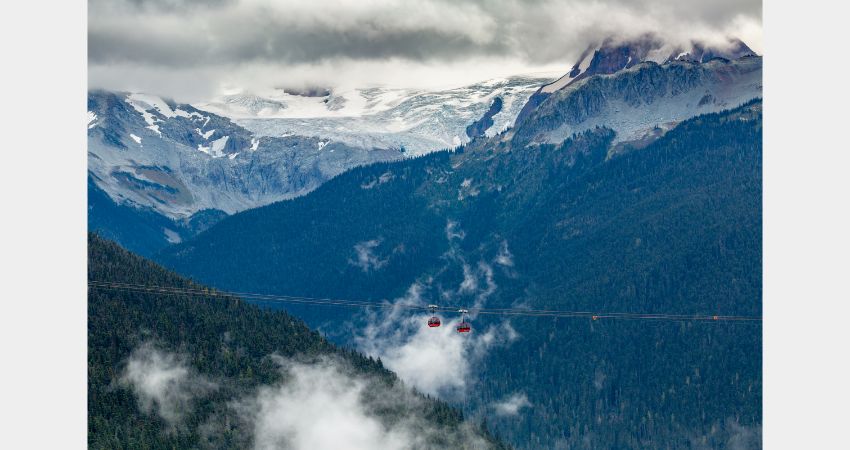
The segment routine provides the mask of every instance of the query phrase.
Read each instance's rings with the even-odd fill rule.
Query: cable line
[[[400,308],[434,313],[438,311],[449,312],[463,311],[467,314],[498,315],[512,317],[589,318],[593,320],[608,319],[694,321],[755,322],[762,322],[763,318],[759,316],[688,314],[608,312],[552,310],[541,310],[517,308],[488,308],[472,307],[467,309],[452,306],[418,305],[399,303],[391,303],[386,300],[380,302],[363,300],[280,295],[225,291],[214,289],[168,286],[159,286],[91,280],[87,283],[90,289],[119,291],[165,295],[181,295],[211,297],[238,298],[259,302],[284,303],[360,308],[396,309]]]

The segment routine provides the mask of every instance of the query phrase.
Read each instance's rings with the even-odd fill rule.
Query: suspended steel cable
[[[88,282],[89,288],[99,290],[110,290],[167,295],[181,295],[213,297],[239,298],[258,302],[283,303],[361,308],[402,309],[429,311],[457,312],[463,308],[450,306],[416,305],[398,302],[361,300],[280,295],[226,291],[211,289],[169,286],[160,286],[92,280]],[[604,319],[652,320],[750,322],[762,322],[762,317],[756,316],[691,314],[639,313],[550,310],[541,310],[517,308],[473,308],[468,308],[470,314],[499,315],[513,317],[553,317],[558,318],[581,317],[595,320]]]

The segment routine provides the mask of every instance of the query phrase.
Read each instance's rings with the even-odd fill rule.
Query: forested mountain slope
[[[88,404],[89,448],[334,448],[335,442],[367,448],[504,448],[490,434],[464,422],[461,413],[443,403],[414,394],[378,361],[337,347],[285,312],[264,310],[233,297],[151,293],[90,287],[88,311]],[[95,235],[89,235],[89,281],[205,289]]]
[[[148,208],[141,208],[114,202],[89,176],[87,196],[88,200],[87,217],[89,230],[116,242],[133,252],[143,256],[149,256],[171,244],[181,241],[183,237],[195,235],[227,215],[219,210],[202,210],[185,219],[173,219],[158,213]]]
[[[233,215],[186,243],[173,246],[156,257],[169,267],[220,288],[278,294],[361,299],[393,299],[415,290],[418,304],[554,309],[580,311],[761,316],[761,102],[756,100],[736,109],[690,118],[645,145],[614,149],[615,132],[597,127],[573,136],[560,144],[518,145],[510,131],[489,139],[478,139],[452,152],[442,152],[411,160],[358,168],[334,178],[308,196]],[[506,321],[516,334],[502,347],[474,357],[467,405],[523,448],[752,448],[760,446],[761,402],[761,324],[738,323],[517,318],[503,321],[483,315],[474,321],[477,330]],[[288,308],[342,342],[356,341],[339,322],[351,317],[350,310]],[[519,392],[525,406],[501,415],[495,403]]]

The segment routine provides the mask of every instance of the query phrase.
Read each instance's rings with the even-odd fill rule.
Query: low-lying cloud
[[[524,393],[515,393],[502,401],[493,405],[493,409],[498,416],[517,416],[522,409],[532,406],[527,397]]]
[[[459,223],[455,221],[448,219],[445,229],[445,234],[447,239],[450,243],[455,240],[463,240],[465,237],[465,232],[459,227]]]
[[[425,418],[423,413],[428,409],[424,399],[402,384],[391,385],[372,377],[355,373],[347,363],[333,357],[324,357],[310,362],[298,361],[274,355],[273,359],[280,365],[285,381],[277,385],[260,387],[254,395],[233,403],[233,407],[252,426],[253,448],[260,450],[282,449],[389,450],[463,447],[475,449],[486,449],[490,447],[477,431],[465,422],[458,427],[445,427]]]
[[[348,362],[333,356],[324,356],[309,360],[285,358],[275,354],[269,356],[280,368],[282,377],[280,382],[247,390],[235,380],[222,378],[223,387],[218,386],[190,367],[185,356],[160,349],[147,342],[135,350],[128,360],[125,371],[118,381],[137,395],[140,411],[147,414],[157,414],[167,421],[169,433],[188,426],[183,419],[194,412],[196,400],[215,389],[222,389],[216,401],[221,402],[198,428],[202,446],[216,447],[237,445],[262,450],[284,449],[387,450],[416,449],[463,445],[475,449],[490,448],[479,431],[465,422],[458,427],[445,427],[424,416],[429,407],[426,400],[401,383],[389,383],[375,375],[366,375],[353,369]]]
[[[348,259],[350,264],[360,268],[365,273],[380,269],[386,264],[388,260],[380,258],[376,253],[376,248],[380,245],[381,241],[380,239],[375,239],[359,242],[353,246],[355,257],[352,259]]]
[[[449,248],[443,256],[446,265],[436,276],[459,269],[463,276],[456,286],[447,287],[435,281],[434,276],[424,276],[409,287],[405,295],[395,300],[379,311],[368,313],[362,322],[367,325],[355,329],[353,339],[359,350],[369,355],[380,358],[386,367],[398,374],[400,378],[423,393],[448,398],[465,390],[476,381],[474,369],[492,349],[508,345],[520,336],[507,320],[483,325],[472,323],[472,333],[459,333],[455,330],[461,319],[459,312],[440,310],[442,325],[434,328],[426,326],[430,315],[425,310],[426,306],[433,303],[444,305],[461,305],[470,310],[469,320],[476,320],[476,309],[484,307],[498,289],[491,261],[480,259],[475,265],[468,262],[459,245],[466,235],[459,222],[449,219],[446,224],[445,235]],[[492,263],[503,264],[509,253],[505,242]]]
[[[508,244],[506,240],[503,240],[500,246],[499,252],[495,258],[495,262],[500,265],[507,267],[514,267],[513,255],[508,248]]]
[[[119,382],[123,385],[130,387],[137,397],[140,409],[147,413],[156,413],[172,427],[178,426],[184,417],[191,411],[193,400],[206,394],[216,388],[216,384],[196,372],[188,365],[184,356],[159,350],[153,343],[145,343],[135,350],[128,359]]]
[[[407,422],[388,428],[362,403],[368,387],[366,380],[345,375],[338,365],[328,360],[321,360],[312,364],[295,363],[278,357],[289,379],[286,383],[276,386],[262,386],[254,397],[241,403],[241,409],[248,414],[253,425],[254,448],[258,450],[289,448],[300,449],[334,449],[347,450],[372,449],[376,450],[410,448],[421,438]]]
[[[730,417],[723,421],[714,422],[706,434],[695,435],[690,438],[690,448],[697,450],[706,450],[718,448],[722,448],[732,450],[746,450],[761,449],[763,446],[761,424],[751,426],[740,424],[737,419]]]
[[[411,285],[405,296],[395,300],[390,308],[370,313],[365,320],[366,326],[353,337],[358,349],[369,355],[381,358],[385,366],[398,374],[400,378],[422,392],[446,398],[463,391],[475,381],[474,367],[481,362],[491,349],[506,345],[520,337],[508,320],[484,326],[474,325],[471,333],[457,333],[456,328],[461,319],[457,312],[441,311],[442,323],[440,327],[431,328],[426,325],[430,315],[421,310],[430,303],[425,299],[425,292],[432,290],[427,281],[419,281]],[[465,299],[472,302],[473,308],[483,307],[486,301],[497,289],[491,265],[482,261],[473,269],[456,254],[452,261],[457,261],[463,268],[463,280],[456,290],[443,293],[443,300],[451,302]]]

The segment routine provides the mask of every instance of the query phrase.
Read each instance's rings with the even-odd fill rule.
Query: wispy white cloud
[[[247,390],[234,388],[233,380],[222,380],[227,407],[216,411],[199,426],[198,431],[203,443],[211,447],[234,446],[264,450],[282,449],[303,450],[323,449],[356,450],[395,450],[417,448],[430,448],[434,441],[450,446],[468,445],[485,450],[488,446],[479,431],[466,422],[457,427],[445,427],[423,416],[429,406],[424,399],[402,384],[389,384],[379,377],[358,372],[346,361],[330,355],[308,360],[287,358],[274,354],[269,357],[279,365],[283,377],[280,382]],[[220,387],[190,367],[186,356],[162,350],[147,342],[132,353],[118,382],[134,391],[143,412],[159,414],[168,424],[168,432],[187,426],[183,419],[194,411],[196,399]]]
[[[458,292],[462,294],[469,293],[475,293],[478,289],[478,276],[468,264],[464,263],[462,264],[463,276],[463,280],[458,288]]]
[[[285,382],[272,386],[261,386],[255,393],[232,404],[247,423],[252,425],[253,447],[258,450],[286,449],[305,450],[319,449],[350,450],[394,450],[417,448],[430,448],[437,437],[448,445],[467,443],[475,448],[487,448],[486,444],[477,432],[465,424],[455,430],[442,429],[439,425],[422,417],[424,400],[399,384],[394,386],[355,373],[348,365],[339,360],[325,357],[311,362],[296,361],[278,356],[272,356],[283,370]],[[376,411],[394,410],[392,419],[381,418]]]
[[[365,273],[377,270],[383,267],[389,261],[386,258],[382,259],[376,253],[376,248],[380,245],[381,241],[379,238],[371,240],[359,242],[354,245],[355,259],[349,259],[349,263],[360,268]]]
[[[429,315],[425,313],[411,313],[409,306],[425,307],[428,303],[423,296],[426,287],[418,281],[410,287],[406,295],[396,300],[390,310],[371,313],[364,322],[368,324],[353,337],[358,349],[370,355],[381,358],[385,366],[398,374],[400,378],[422,392],[447,398],[462,391],[475,382],[475,365],[481,362],[491,349],[510,344],[520,336],[507,321],[478,328],[473,322],[473,331],[468,334],[457,333],[456,328],[460,321],[459,315],[442,313],[442,326],[433,328],[426,325]]]
[[[508,244],[506,240],[503,240],[500,246],[499,252],[495,258],[495,262],[500,265],[507,267],[514,267],[513,255],[508,248]]]
[[[216,384],[194,371],[188,364],[184,356],[159,350],[153,343],[145,343],[135,350],[127,361],[122,375],[119,380],[122,385],[130,387],[137,396],[139,406],[143,412],[150,413],[155,412],[172,426],[177,426],[191,409],[193,400],[216,388]]]
[[[708,450],[720,447],[732,450],[743,450],[758,449],[762,448],[762,434],[761,425],[744,425],[740,423],[734,417],[730,417],[723,421],[718,421],[712,424],[707,434],[701,435],[695,435],[690,437],[690,448],[697,450]]]
[[[417,440],[417,435],[405,426],[385,428],[379,419],[366,409],[361,400],[368,385],[364,380],[348,376],[342,373],[338,367],[328,361],[320,361],[309,365],[289,362],[278,358],[284,365],[289,381],[277,386],[262,386],[247,406],[243,401],[242,410],[249,409],[253,424],[254,448],[259,450],[288,448],[301,449],[396,449],[407,448]]]
[[[515,393],[501,401],[494,404],[493,408],[496,414],[500,416],[517,416],[522,409],[532,406],[527,397],[524,393]]]
[[[441,312],[442,326],[434,328],[427,327],[428,316],[423,310],[428,304],[461,305],[470,310],[469,320],[476,321],[476,308],[482,308],[498,289],[493,268],[490,262],[481,259],[474,265],[468,263],[458,243],[467,236],[458,222],[448,219],[444,233],[450,247],[444,255],[445,267],[435,275],[424,276],[410,286],[405,294],[380,310],[368,313],[361,321],[365,326],[352,327],[353,339],[359,349],[372,356],[379,357],[387,367],[397,373],[401,379],[423,392],[445,398],[462,391],[475,382],[475,368],[492,349],[509,344],[520,337],[508,320],[481,326],[473,324],[471,334],[461,334],[455,330],[461,319],[457,312]],[[454,273],[455,269],[462,272],[462,280],[454,288],[435,281],[441,274]],[[505,258],[508,253],[505,243],[501,256]]]
[[[445,231],[446,237],[449,242],[456,240],[463,240],[465,237],[465,233],[460,227],[458,222],[449,219],[446,224]]]

